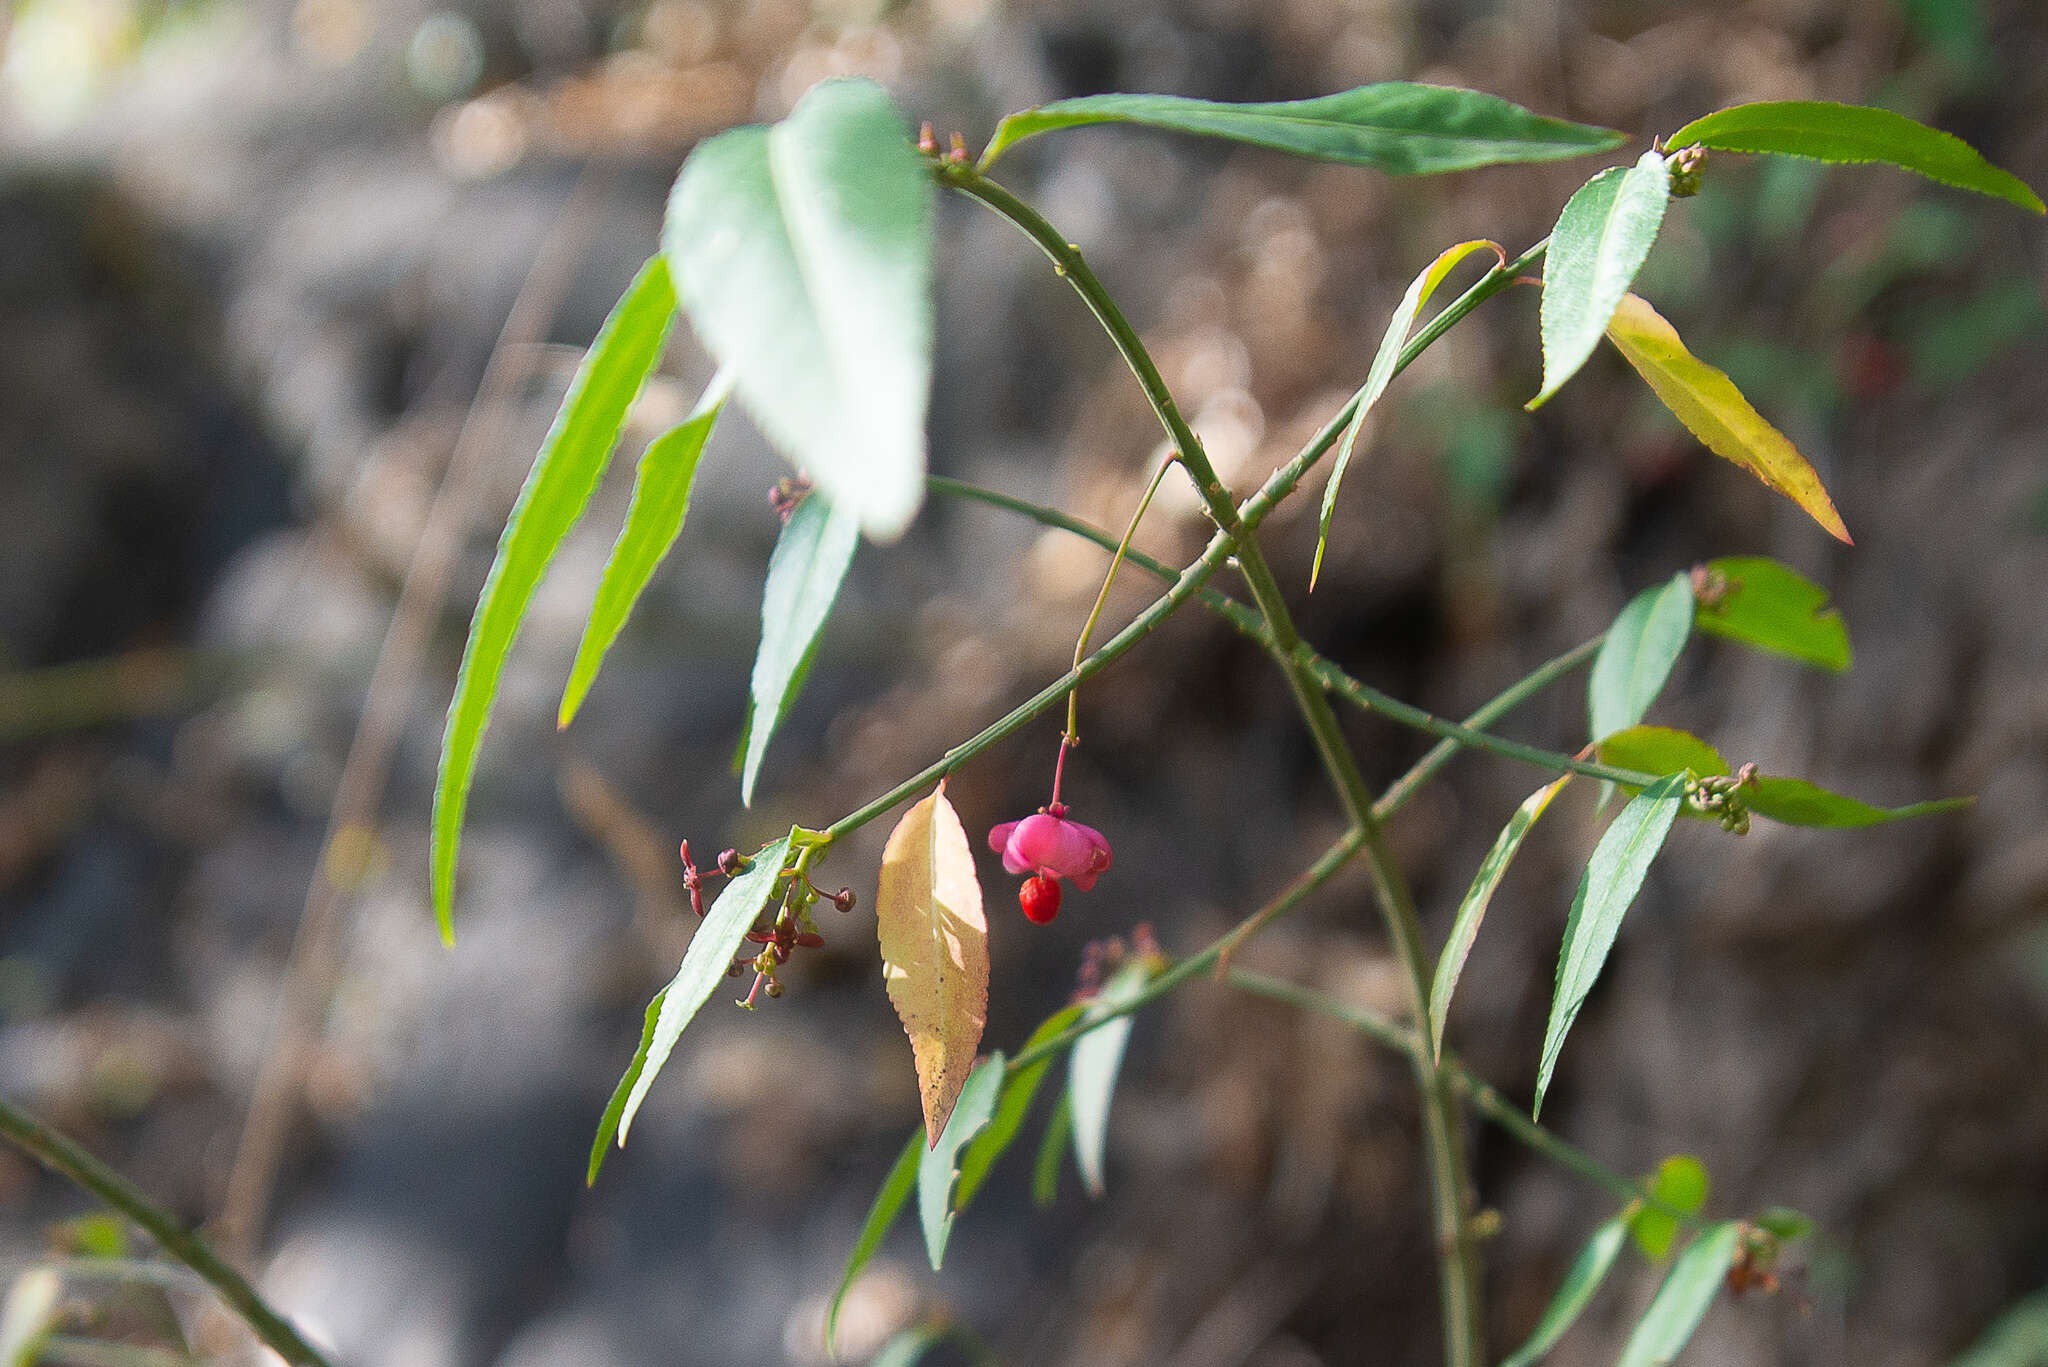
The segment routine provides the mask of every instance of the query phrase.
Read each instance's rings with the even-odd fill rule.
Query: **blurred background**
[[[665,188],[697,137],[783,112],[818,78],[860,72],[976,147],[1008,109],[1108,89],[1274,100],[1400,77],[1469,85],[1647,139],[1725,102],[1808,97],[1886,104],[1960,134],[2037,186],[2048,186],[2048,10],[2030,0],[619,0],[14,0],[0,9],[0,1091],[69,1131],[224,1244],[293,1315],[359,1367],[823,1363],[822,1312],[871,1195],[918,1113],[907,1045],[880,987],[870,906],[882,829],[865,832],[823,870],[862,898],[764,1011],[706,1010],[594,1190],[582,1184],[589,1135],[690,929],[675,857],[829,823],[1058,673],[1104,567],[1099,551],[977,506],[933,504],[901,545],[862,549],[801,706],[777,741],[753,812],[730,777],[782,467],[741,419],[718,429],[685,533],[569,732],[551,721],[641,443],[684,414],[711,368],[686,334],[637,406],[621,459],[541,594],[509,670],[472,805],[454,951],[434,936],[424,873],[428,791],[455,660],[496,535],[579,352],[655,240]],[[1266,543],[1311,638],[1363,679],[1454,714],[1599,629],[1636,590],[1713,555],[1778,555],[1832,588],[1858,652],[1842,678],[1698,641],[1651,718],[1876,802],[1976,793],[1967,813],[1864,833],[1678,831],[1567,1051],[1545,1120],[1621,1171],[1696,1152],[1726,1213],[1791,1203],[1826,1231],[1780,1296],[1723,1300],[1685,1360],[1700,1364],[1944,1364],[2048,1282],[2048,341],[2048,237],[2037,219],[1907,177],[1721,157],[1671,217],[1639,287],[1819,465],[1858,544],[1846,549],[1684,435],[1610,353],[1536,416],[1536,293],[1495,301],[1396,383],[1345,490],[1323,583],[1308,597],[1314,494],[1271,519]],[[1407,1074],[1339,1030],[1201,982],[1140,1019],[1110,1132],[1110,1194],[1031,1210],[1028,1133],[957,1230],[939,1278],[906,1223],[852,1294],[843,1342],[856,1362],[905,1323],[956,1317],[1009,1363],[1304,1367],[1434,1361],[1436,1292]],[[1251,487],[1343,402],[1411,274],[1454,240],[1536,241],[1595,161],[1408,181],[1115,128],[1034,141],[1001,170],[1085,250],[1145,334],[1227,480]],[[995,977],[988,1045],[1009,1048],[1070,993],[1088,941],[1150,923],[1169,952],[1195,948],[1271,895],[1341,829],[1276,674],[1220,625],[1187,615],[1086,690],[1069,800],[1116,843],[1117,869],[1047,930],[1027,926],[987,861]],[[1155,451],[1151,417],[1084,309],[1010,228],[963,200],[942,205],[933,467],[1120,526]],[[1520,855],[1467,972],[1451,1037],[1485,1075],[1526,1098],[1570,890],[1598,831],[1589,791],[1569,794]],[[1490,1132],[1476,1134],[1495,1343],[1522,1337],[1608,1200]],[[1467,756],[1393,827],[1437,940],[1482,853],[1539,775]],[[1247,962],[1383,1008],[1401,997],[1362,885],[1343,879],[1249,950]],[[169,1291],[70,1284],[70,1331],[243,1361],[247,1343],[176,1278]],[[0,1151],[0,1259],[10,1277],[57,1254],[118,1247],[82,1196]],[[958,775],[950,794],[974,830],[1043,802],[1058,724],[1050,718]],[[1613,1281],[1555,1361],[1609,1362],[1655,1285],[1640,1262]],[[1579,678],[1517,715],[1512,734],[1568,750],[1585,740]],[[1179,562],[1203,540],[1198,508],[1170,482],[1139,544]],[[1347,717],[1380,784],[1421,753],[1417,736]],[[1151,595],[1131,574],[1111,603],[1119,622]],[[1998,1363],[2048,1362],[2038,1329]]]

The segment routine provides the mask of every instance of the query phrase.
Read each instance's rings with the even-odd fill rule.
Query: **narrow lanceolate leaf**
[[[1662,1261],[1669,1253],[1681,1227],[1675,1211],[1694,1216],[1704,1207],[1710,1184],[1704,1165],[1695,1156],[1675,1155],[1664,1160],[1651,1181],[1652,1204],[1643,1204],[1629,1220],[1630,1233],[1644,1256],[1654,1262]]]
[[[601,1118],[590,1153],[586,1184],[593,1187],[608,1151],[617,1135],[627,1102],[643,1071],[654,1040],[661,1009],[666,997],[665,989],[656,994],[646,1009],[640,1041],[629,1066],[613,1090]]]
[[[972,1141],[960,1161],[960,1177],[954,1201],[955,1210],[966,1210],[986,1180],[994,1164],[1011,1145],[1027,1117],[1038,1090],[1053,1060],[1050,1055],[1020,1069],[1013,1070],[1005,1083],[996,1112],[987,1127]],[[1076,1002],[1046,1019],[1025,1042],[1023,1053],[1064,1032],[1081,1018],[1084,1007]]]
[[[922,502],[933,327],[931,293],[934,186],[888,93],[868,80],[834,80],[815,86],[781,124],[731,129],[696,146],[669,197],[662,244],[694,327],[708,349],[735,376],[737,396],[765,435],[876,540],[892,540],[908,526]]]
[[[1364,383],[1354,397],[1355,412],[1346,429],[1326,488],[1320,515],[1318,540],[1311,571],[1310,590],[1315,586],[1326,549],[1337,494],[1366,417],[1390,384],[1409,331],[1422,308],[1451,269],[1480,248],[1491,248],[1504,266],[1507,258],[1498,244],[1485,240],[1473,240],[1448,248],[1411,283],[1389,324]]]
[[[1609,168],[1587,183],[1569,199],[1553,230],[1546,255],[1540,316],[1544,365],[1542,390],[1527,406],[1531,411],[1541,405],[1580,369],[1597,346],[1602,333],[1627,294],[1659,232],[1669,197],[1669,175],[1663,156],[1651,150],[1629,168]]]
[[[985,1024],[989,979],[987,931],[973,854],[960,820],[941,790],[909,809],[890,835],[884,852],[877,902],[878,933],[887,991],[912,1043],[929,1143],[937,1145],[972,1067]]]
[[[1656,726],[1636,726],[1608,735],[1597,744],[1596,753],[1601,763],[1642,773],[1659,775],[1685,771],[1702,778],[1729,774],[1728,762],[1711,744],[1683,730]]]
[[[1883,163],[1905,169],[1950,186],[1999,198],[2039,214],[2045,210],[2042,199],[2019,178],[1993,165],[1962,140],[1885,109],[1808,101],[1748,103],[1708,114],[1678,130],[1665,143],[1674,149],[1694,145],[1741,153],[1773,153],[1835,163]]]
[[[790,841],[784,836],[754,855],[751,867],[732,880],[712,904],[694,934],[675,977],[665,989],[654,1030],[619,1119],[618,1141],[623,1147],[633,1121],[655,1079],[667,1061],[681,1033],[717,986],[727,980],[727,971],[747,932],[775,894]]]
[[[1589,675],[1588,702],[1591,736],[1596,741],[1638,724],[1661,691],[1690,634],[1693,617],[1693,595],[1688,575],[1680,574],[1660,586],[1642,591],[1624,608],[1606,634]]]
[[[503,667],[533,595],[561,542],[578,521],[608,464],[634,397],[657,363],[677,306],[667,268],[658,257],[643,268],[612,312],[579,367],[507,521],[473,616],[446,723],[434,795],[431,829],[433,898],[442,937],[453,943],[452,913],[459,839],[470,788]]]
[[[1067,1094],[1070,1104],[1074,1155],[1089,1195],[1100,1198],[1105,1192],[1105,1155],[1109,1114],[1134,1018],[1125,1014],[1084,1035],[1071,1050]],[[1111,976],[1088,1006],[1083,1021],[1098,1020],[1137,997],[1151,976],[1151,965],[1141,958],[1132,960]]]
[[[1602,969],[1624,919],[1685,800],[1686,777],[1672,773],[1631,800],[1601,838],[1583,876],[1569,914],[1556,977],[1556,989],[1543,1047],[1532,1115],[1538,1115],[1566,1037]]]
[[[1700,1234],[1677,1259],[1624,1348],[1617,1367],[1663,1367],[1674,1360],[1690,1340],[1723,1285],[1739,1247],[1741,1230],[1735,1221],[1715,1224]]]
[[[1967,797],[1939,799],[1893,808],[1879,807],[1830,791],[1803,779],[1763,776],[1743,790],[1743,799],[1750,811],[1787,825],[1833,828],[1859,828],[1943,813],[1968,807],[1974,799]]]
[[[1704,567],[1711,592],[1700,597],[1694,624],[1703,631],[1837,673],[1851,668],[1851,646],[1841,614],[1830,606],[1828,591],[1783,564],[1765,557],[1731,557],[1709,561]]]
[[[1430,996],[1430,1039],[1440,1061],[1449,1004],[1489,904],[1523,839],[1570,777],[1569,773],[1542,788],[1525,801],[1503,829],[1481,865],[1460,906],[1449,937],[1437,966]]]
[[[1311,158],[1367,166],[1395,175],[1443,173],[1494,164],[1550,161],[1613,149],[1626,139],[1615,131],[1544,117],[1498,97],[1459,88],[1390,81],[1301,101],[1229,104],[1166,95],[1106,94],[1065,100],[1010,115],[1001,122],[979,161],[983,171],[1015,143],[1050,130],[1108,123],[1126,123],[1256,145]]]
[[[678,538],[685,519],[701,454],[722,408],[730,385],[723,376],[715,379],[696,410],[686,421],[650,442],[640,460],[625,523],[607,562],[559,709],[557,726],[566,727],[577,713],[605,658],[650,579]]]
[[[1003,1085],[1005,1066],[1003,1055],[998,1051],[976,1067],[964,1086],[936,1143],[920,1155],[917,1179],[919,1213],[932,1270],[940,1270],[957,1207],[951,1200],[962,1151],[991,1120]]]
[[[1068,1149],[1072,1128],[1072,1110],[1070,1098],[1063,1091],[1046,1126],[1034,1163],[1032,1193],[1034,1206],[1041,1210],[1050,1208],[1057,1200],[1063,1158]]]
[[[741,770],[742,802],[750,806],[763,758],[774,732],[798,694],[818,640],[834,604],[859,540],[860,525],[854,514],[813,491],[792,511],[771,557],[764,590],[761,639],[752,675],[745,755]]]
[[[1799,506],[1824,529],[1846,544],[1852,540],[1817,473],[1794,445],[1755,410],[1726,374],[1692,356],[1672,326],[1641,298],[1629,294],[1607,325],[1608,336],[1671,412],[1710,450],[1743,468]]]
[[[858,1236],[828,1310],[826,1341],[828,1351],[836,1354],[838,1320],[846,1296],[887,1235],[909,1198],[917,1180],[921,1158],[925,1151],[922,1128],[911,1134],[876,1195]]]
[[[1627,1223],[1619,1216],[1598,1228],[1574,1261],[1531,1335],[1500,1367],[1529,1367],[1550,1352],[1582,1313],[1604,1281],[1626,1241]]]

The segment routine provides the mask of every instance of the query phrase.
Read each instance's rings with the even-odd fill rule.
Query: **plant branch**
[[[1013,223],[1041,249],[1095,315],[1134,374],[1215,524],[1234,547],[1238,567],[1271,636],[1276,656],[1308,731],[1360,841],[1384,927],[1403,967],[1415,1016],[1426,1023],[1430,973],[1411,893],[1379,827],[1373,800],[1320,681],[1296,654],[1302,644],[1279,586],[1254,534],[1257,521],[1234,505],[1192,430],[1188,427],[1141,339],[1076,248],[1025,202],[968,168],[941,162],[941,181],[984,203]],[[1432,1048],[1411,1055],[1425,1099],[1423,1117],[1439,1243],[1447,1367],[1475,1367],[1483,1355],[1478,1256],[1467,1225],[1472,1201],[1461,1148],[1457,1102],[1439,1076]],[[1485,297],[1512,282],[1505,264],[1486,276],[1419,334],[1412,351],[1404,347],[1403,361],[1419,353]],[[1279,473],[1298,465],[1304,472],[1329,444],[1315,442]],[[1271,480],[1261,492],[1276,501],[1286,492]],[[1357,408],[1356,396],[1341,415],[1348,421]]]
[[[1455,1089],[1469,1100],[1477,1112],[1498,1125],[1525,1146],[1626,1202],[1635,1201],[1673,1217],[1689,1228],[1702,1224],[1699,1216],[1656,1201],[1646,1183],[1619,1172],[1529,1118],[1524,1111],[1468,1069],[1461,1061],[1447,1051],[1441,1065]],[[1423,1045],[1420,1036],[1410,1029],[1370,1011],[1344,1004],[1310,988],[1235,968],[1225,978],[1229,985],[1252,994],[1306,1009],[1341,1022],[1387,1048],[1408,1055]]]
[[[1573,772],[1634,787],[1646,787],[1660,776],[1582,760],[1566,754],[1497,737],[1480,729],[1499,715],[1477,713],[1462,723],[1433,714],[1361,682],[1304,643],[1294,653],[1326,689],[1360,708],[1443,739],[1410,774],[1402,776],[1374,805],[1374,812],[1381,820],[1401,806],[1462,747],[1486,750],[1557,773]],[[958,480],[933,475],[927,482],[934,493],[969,499],[1009,510],[1115,550],[1119,543],[1107,532],[1053,509]],[[1269,653],[1276,647],[1255,609],[1213,588],[1202,588],[1196,595],[1199,601]],[[1520,691],[1504,696],[1503,712],[1591,658],[1604,638],[1602,634],[1551,661],[1514,686]],[[1178,574],[1164,563],[1135,550],[1124,551],[1125,560],[1170,583]]]
[[[53,1171],[78,1185],[141,1227],[169,1255],[201,1277],[233,1308],[261,1341],[295,1367],[330,1367],[325,1358],[298,1335],[289,1323],[267,1305],[242,1276],[217,1255],[205,1240],[147,1197],[128,1180],[67,1137],[43,1125],[33,1115],[0,1098],[0,1134]]]

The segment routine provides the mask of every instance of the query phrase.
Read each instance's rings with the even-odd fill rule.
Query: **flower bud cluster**
[[[812,916],[812,909],[821,899],[843,913],[852,911],[858,900],[850,887],[843,887],[836,893],[825,893],[795,871],[785,875],[787,883],[781,899],[746,932],[745,941],[761,947],[758,951],[736,957],[727,967],[727,976],[737,977],[752,969],[756,980],[740,1005],[751,1010],[761,995],[780,997],[784,989],[777,972],[798,949],[820,949],[826,943]],[[713,876],[735,877],[753,862],[730,848],[719,855],[715,871],[700,871],[693,860],[686,840],[679,849],[684,869],[684,884],[690,895],[692,909],[701,919],[706,911],[702,890],[704,879]]]
[[[1717,776],[1700,779],[1687,793],[1687,802],[1698,814],[1716,819],[1724,831],[1739,835],[1747,834],[1750,827],[1750,817],[1743,790],[1755,787],[1759,769],[1754,763],[1744,763],[1733,776]]]

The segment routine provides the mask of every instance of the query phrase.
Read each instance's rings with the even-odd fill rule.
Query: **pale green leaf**
[[[1629,168],[1611,167],[1588,182],[1569,199],[1553,230],[1546,255],[1540,314],[1544,370],[1541,392],[1526,405],[1532,410],[1540,406],[1581,368],[1597,346],[1604,329],[1627,294],[1656,239],[1669,198],[1669,175],[1663,156],[1651,150]]]
[[[443,940],[452,943],[455,881],[460,833],[480,748],[505,662],[533,595],[561,542],[578,521],[608,464],[634,397],[658,362],[677,306],[666,265],[658,257],[643,267],[612,312],[581,363],[506,523],[473,617],[446,722],[434,795],[431,825],[433,901]]]
[[[1368,413],[1383,394],[1391,380],[1413,322],[1443,279],[1470,254],[1483,248],[1491,248],[1504,266],[1507,259],[1498,244],[1483,239],[1456,244],[1442,253],[1412,281],[1388,325],[1363,385],[1354,397],[1355,410],[1343,436],[1326,488],[1320,514],[1318,538],[1310,578],[1310,590],[1314,589],[1324,556],[1338,491]]]
[[[667,993],[664,989],[655,995],[646,1009],[640,1041],[628,1068],[617,1083],[604,1110],[590,1152],[586,1185],[594,1186],[608,1151],[617,1134],[627,1101],[644,1070],[653,1043],[660,1014]]]
[[[619,1120],[618,1141],[623,1147],[633,1120],[683,1030],[719,984],[728,980],[728,968],[750,929],[777,891],[790,840],[783,836],[756,854],[750,867],[733,879],[715,900],[696,929],[676,975],[664,991],[654,1031]]]
[[[889,1232],[915,1187],[925,1146],[923,1129],[920,1125],[909,1137],[875,1197],[858,1236],[828,1310],[826,1329],[827,1350],[836,1354],[838,1320],[846,1296]]]
[[[860,527],[856,517],[814,492],[802,499],[787,521],[770,560],[763,596],[761,641],[753,669],[741,785],[743,803],[751,805],[755,784],[770,740],[799,691],[858,543]]]
[[[2026,1297],[2005,1309],[1991,1325],[1962,1355],[1950,1360],[1949,1367],[2048,1367],[2048,1289]]]
[[[1672,1362],[1688,1343],[1722,1287],[1740,1245],[1741,1229],[1736,1222],[1723,1222],[1705,1229],[1679,1256],[1625,1346],[1617,1367],[1661,1367]]]
[[[1716,454],[1749,471],[1769,487],[1791,499],[1831,535],[1848,544],[1852,540],[1817,472],[1791,442],[1756,411],[1725,373],[1693,356],[1668,322],[1639,296],[1628,295],[1607,323],[1607,335],[1665,405],[1695,437]]]
[[[648,444],[640,459],[625,523],[608,559],[559,709],[557,726],[566,727],[578,712],[607,654],[651,578],[677,539],[684,523],[701,454],[723,406],[730,385],[722,375],[714,380],[695,412],[682,423]]]
[[[948,1116],[942,1134],[920,1156],[917,1176],[918,1206],[928,1254],[934,1272],[940,1269],[956,1211],[952,1198],[962,1151],[992,1119],[1004,1083],[1005,1059],[999,1050],[981,1062],[968,1078]]]
[[[1569,914],[1556,975],[1556,988],[1543,1046],[1532,1115],[1538,1115],[1567,1034],[1599,976],[1624,919],[1685,800],[1686,777],[1672,773],[1633,798],[1602,836],[1583,876]]]
[[[1589,676],[1588,703],[1591,735],[1595,742],[1640,723],[1665,684],[1690,635],[1693,616],[1693,597],[1689,576],[1679,573],[1666,583],[1639,593],[1615,619],[1600,647]]]
[[[979,162],[984,171],[1012,146],[1029,137],[1051,130],[1107,123],[1126,123],[1256,145],[1307,157],[1369,167],[1394,175],[1435,174],[1494,164],[1551,161],[1614,148],[1626,140],[1620,132],[1543,117],[1498,97],[1459,88],[1389,81],[1311,99],[1233,105],[1167,95],[1107,94],[1069,99],[1013,114],[1002,120]]]
[[[1012,1072],[1005,1083],[999,1104],[989,1125],[970,1143],[960,1162],[960,1177],[954,1200],[955,1211],[968,1208],[996,1162],[1013,1142],[1024,1122],[1053,1058],[1049,1055]],[[1021,1052],[1027,1052],[1058,1035],[1080,1020],[1084,1007],[1075,1002],[1046,1019],[1026,1041]]]
[[[1827,591],[1783,564],[1764,557],[1728,557],[1707,562],[1708,581],[1718,589],[1698,603],[1694,623],[1700,630],[1837,673],[1851,667],[1852,652],[1841,614],[1830,606]]]
[[[1461,904],[1436,969],[1430,996],[1430,1039],[1437,1057],[1441,1059],[1445,1026],[1451,999],[1492,898],[1525,836],[1572,776],[1568,774],[1539,789],[1518,808],[1482,862]]]
[[[945,1340],[945,1331],[929,1325],[919,1325],[901,1330],[890,1338],[868,1363],[868,1367],[916,1367],[931,1349]]]
[[[1500,1367],[1529,1367],[1550,1352],[1577,1320],[1607,1277],[1626,1241],[1626,1221],[1619,1217],[1600,1226],[1577,1256],[1530,1336]]]
[[[1067,1095],[1070,1103],[1074,1154],[1087,1191],[1099,1199],[1105,1192],[1105,1155],[1109,1114],[1134,1018],[1127,1014],[1111,1020],[1081,1037],[1070,1052]],[[1151,975],[1151,965],[1140,957],[1125,964],[1104,983],[1099,993],[1089,1003],[1082,1023],[1098,1020],[1134,999],[1143,989]]]
[[[1644,1256],[1654,1262],[1661,1261],[1668,1255],[1681,1227],[1675,1212],[1694,1216],[1704,1207],[1710,1184],[1706,1169],[1698,1158],[1688,1155],[1675,1155],[1664,1160],[1651,1181],[1650,1194],[1654,1204],[1643,1204],[1629,1220],[1631,1235]]]
[[[1942,184],[1999,198],[2037,214],[2045,211],[2042,199],[2019,178],[1993,165],[1962,140],[1886,109],[1811,101],[1747,103],[1711,113],[1680,128],[1665,143],[1675,149],[1695,145],[1732,152],[1779,154],[1841,164],[1884,163],[1919,174]]]
[[[933,326],[931,293],[935,188],[888,93],[867,79],[844,79],[818,84],[777,126],[734,128],[697,145],[670,194],[662,244],[697,333],[713,356],[734,375],[737,396],[764,434],[876,540],[893,540],[909,525],[923,499]]]

